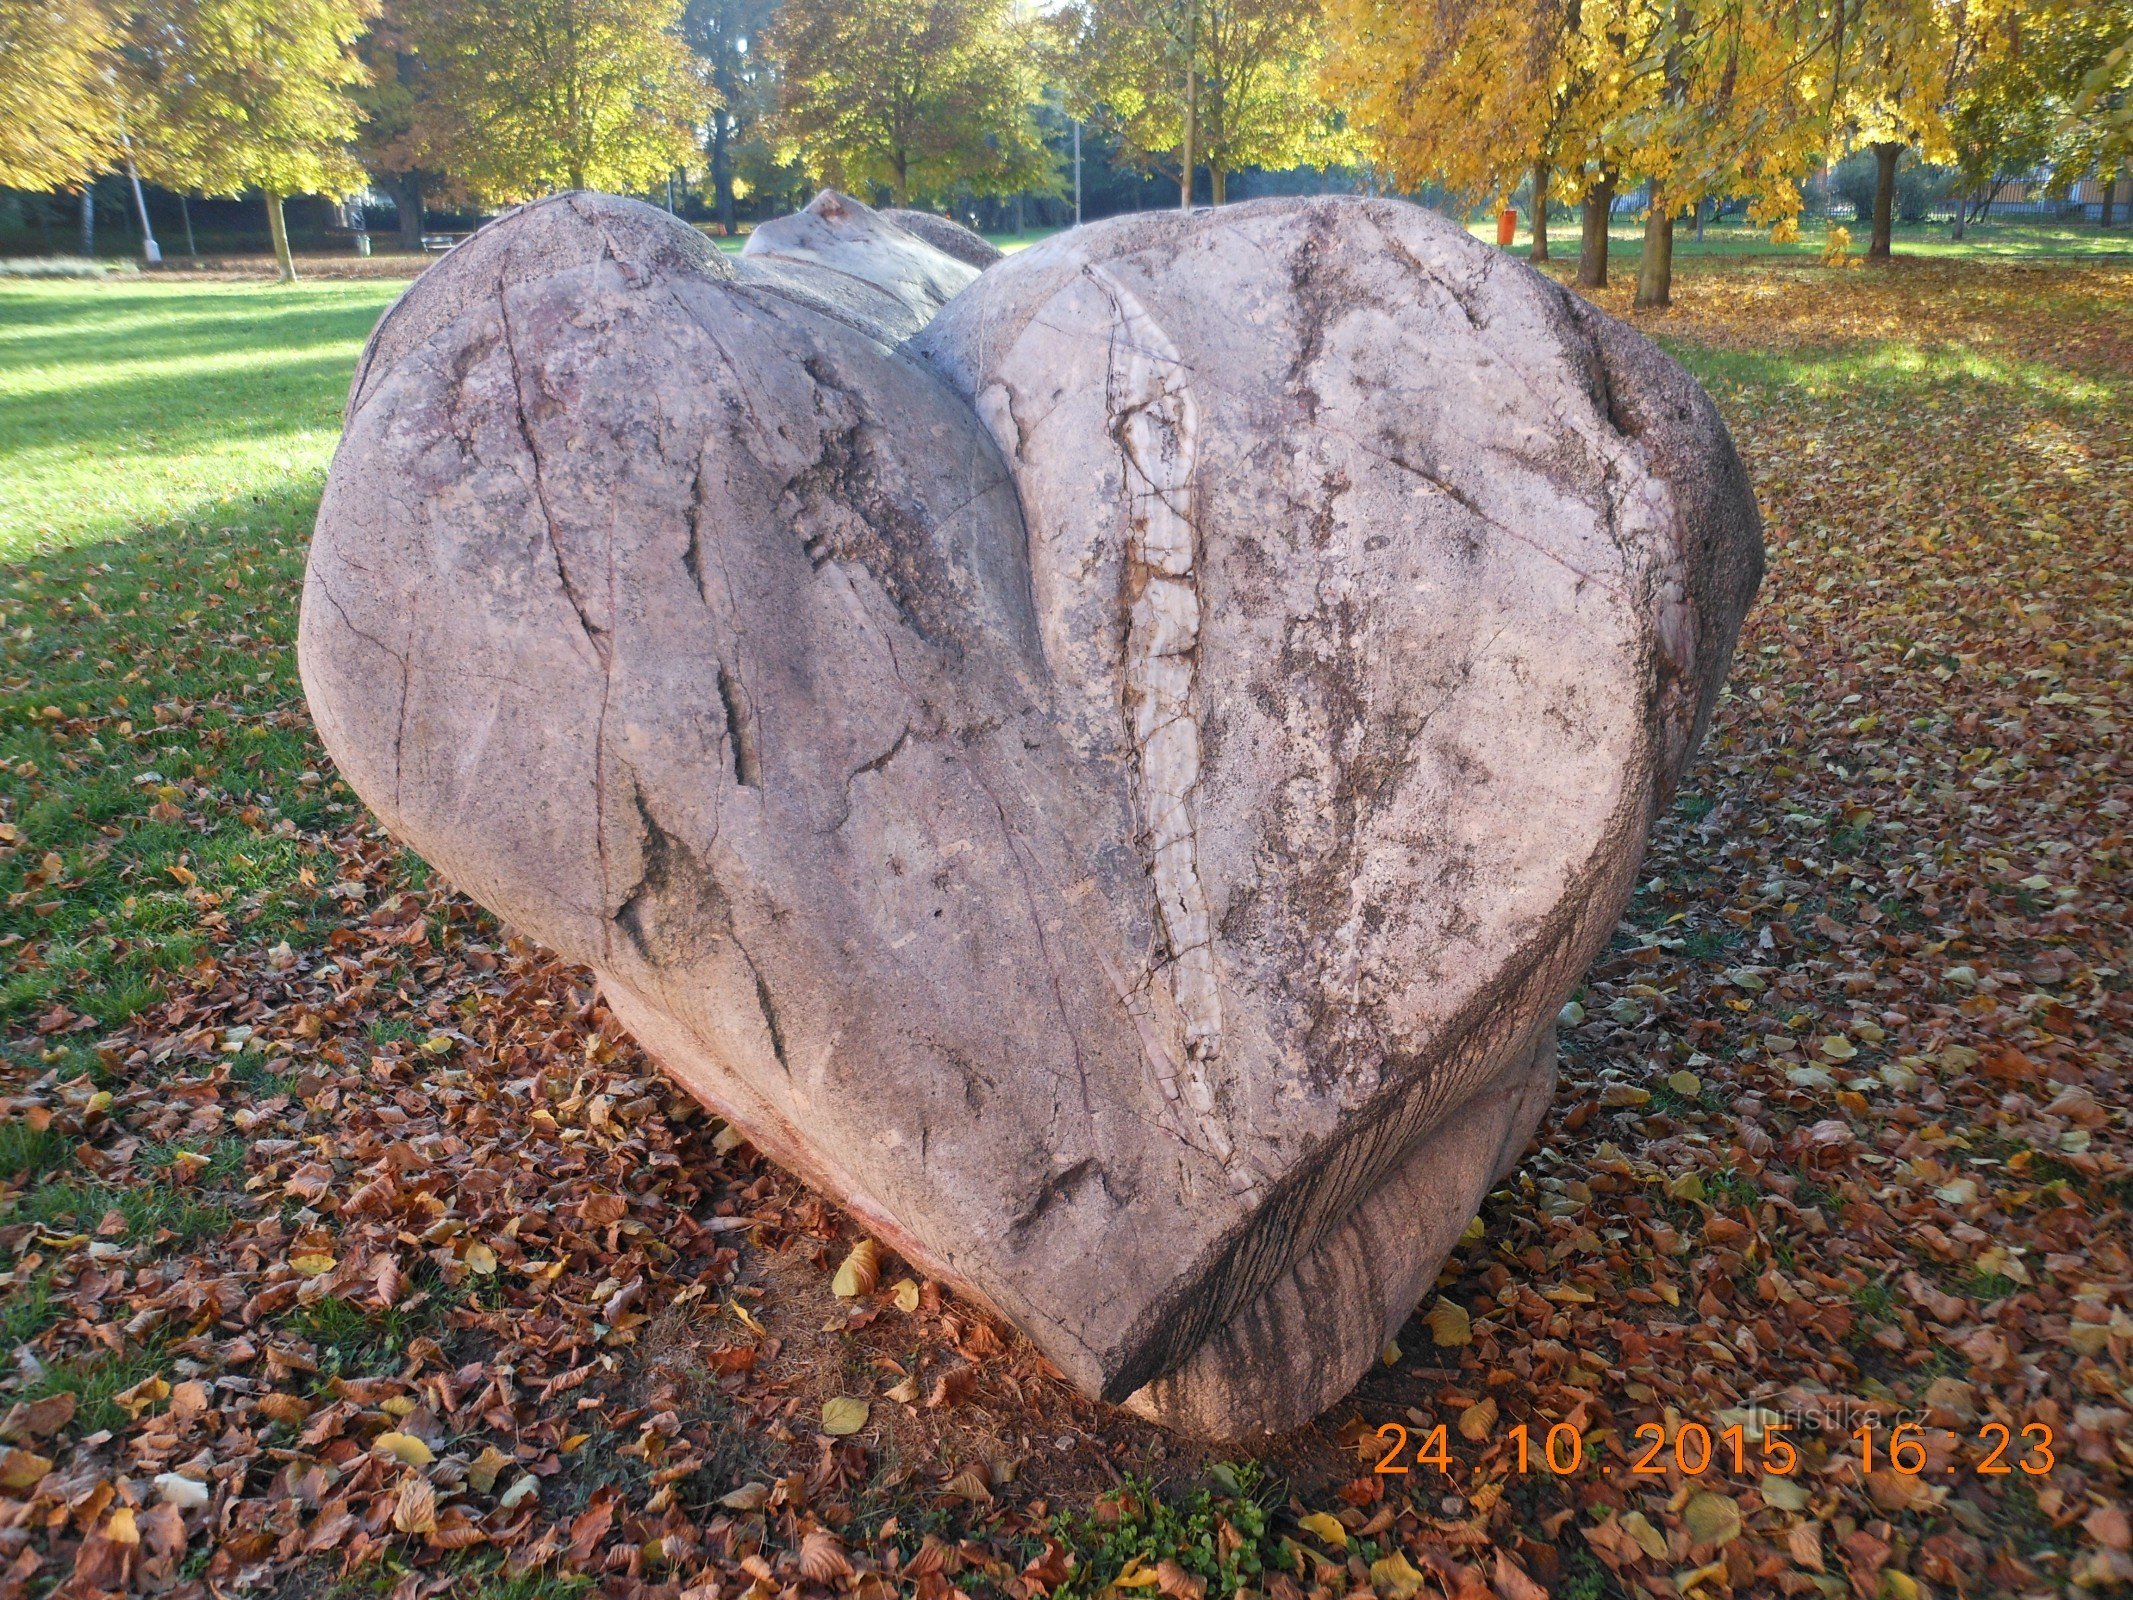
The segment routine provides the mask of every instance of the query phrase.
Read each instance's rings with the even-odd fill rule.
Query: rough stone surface
[[[1651,822],[1701,733],[1761,567],[1760,527],[1739,462],[1707,397],[1648,342],[1430,213],[1399,202],[1320,198],[1111,219],[972,270],[842,196],[759,232],[736,269],[690,229],[636,203],[572,194],[501,218],[435,266],[381,324],[359,372],[307,574],[300,659],[322,736],[357,792],[457,885],[599,975],[614,1007],[665,1070],[910,1256],[1013,1318],[1082,1390],[1215,1437],[1292,1427],[1340,1397],[1373,1359],[1539,1119],[1553,1082],[1552,1017],[1621,914]]]
[[[936,244],[968,232],[946,219],[930,218],[916,228],[902,227],[846,196],[826,190],[802,211],[761,225],[751,232],[741,252],[741,275],[792,283],[825,298],[868,307],[882,335],[897,340],[921,329],[946,302],[976,279],[980,267]],[[897,212],[898,219],[923,219],[923,213]]]
[[[981,271],[1003,258],[1003,252],[980,234],[948,218],[933,213],[893,207],[877,213],[881,218],[917,236],[935,248]]]

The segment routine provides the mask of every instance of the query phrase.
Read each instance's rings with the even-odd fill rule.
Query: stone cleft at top
[[[322,738],[357,793],[459,888],[597,974],[613,1008],[667,1073],[910,1259],[1011,1318],[1079,1389],[1198,1435],[1231,1438],[1296,1427],[1345,1394],[1384,1346],[1546,1110],[1554,1078],[1553,1017],[1623,911],[1649,830],[1703,730],[1762,567],[1760,524],[1740,462],[1708,397],[1648,341],[1424,208],[1386,199],[1281,200],[1098,221],[1002,259],[946,221],[878,213],[836,194],[760,231],[737,262],[651,206],[578,192],[506,214],[434,266],[378,325],[357,377],[308,563],[299,659]]]

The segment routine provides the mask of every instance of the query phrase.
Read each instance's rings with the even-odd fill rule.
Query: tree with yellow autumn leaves
[[[1752,216],[1777,222],[1799,210],[1799,180],[1820,160],[1835,42],[1816,10],[1729,0],[1420,0],[1327,0],[1329,34],[1336,44],[1326,71],[1327,93],[1344,104],[1372,157],[1406,187],[1434,180],[1478,200],[1502,197],[1530,173],[1540,210],[1552,176],[1567,178],[1588,206],[1579,277],[1604,283],[1606,228],[1618,183],[1627,176],[1649,186],[1646,233],[1637,292],[1639,305],[1665,305],[1670,297],[1673,220],[1713,193],[1748,197]]]
[[[2019,103],[2030,116],[2078,122],[2066,145],[2092,167],[2126,159],[2110,140],[2133,68],[2133,20],[2127,0],[1829,0],[1780,6],[1741,0],[1325,0],[1329,50],[1322,76],[1326,96],[1344,106],[1365,151],[1403,187],[1438,182],[1474,201],[1499,201],[1531,177],[1538,244],[1550,185],[1566,184],[1587,203],[1579,281],[1604,283],[1608,219],[1620,183],[1640,183],[1648,191],[1636,303],[1663,307],[1671,296],[1673,222],[1712,195],[1747,199],[1750,218],[1787,231],[1801,209],[1800,181],[1841,145],[1872,147],[1879,163],[1872,258],[1888,256],[1895,170],[1906,149],[1932,161],[1959,155],[1955,126],[1989,93]]]
[[[1190,205],[1196,170],[1206,166],[1213,204],[1226,202],[1228,176],[1247,167],[1281,168],[1340,164],[1355,153],[1343,119],[1318,81],[1325,53],[1319,0],[1078,0],[1059,14],[1068,102],[1077,114],[1102,119],[1117,128],[1128,159],[1142,166],[1173,166],[1179,175],[1181,205]]]
[[[108,16],[93,0],[12,0],[0,8],[0,187],[34,190],[69,188],[113,162],[118,150],[118,99],[112,80],[115,41]]]

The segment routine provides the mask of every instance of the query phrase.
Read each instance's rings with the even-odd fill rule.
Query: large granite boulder
[[[667,1072],[906,1255],[1012,1318],[1080,1389],[1193,1432],[1230,1437],[1302,1423],[1354,1384],[1538,1123],[1553,1084],[1553,1016],[1622,913],[1647,833],[1702,731],[1762,565],[1759,523],[1739,461],[1708,398],[1650,343],[1429,212],[1395,200],[1313,199],[1114,218],[979,268],[841,196],[760,233],[737,265],[651,207],[576,193],[505,216],[435,265],[380,323],[357,375],[307,574],[299,658],[322,737],[350,782],[394,832],[499,915],[595,970],[613,1007]]]

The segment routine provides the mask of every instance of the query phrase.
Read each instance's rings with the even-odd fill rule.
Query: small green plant
[[[1269,1533],[1269,1503],[1277,1497],[1259,1463],[1216,1464],[1208,1473],[1210,1483],[1179,1503],[1164,1501],[1145,1481],[1131,1477],[1086,1515],[1061,1514],[1052,1520],[1052,1533],[1077,1556],[1078,1565],[1056,1596],[1093,1596],[1125,1574],[1152,1573],[1162,1561],[1170,1561],[1208,1584],[1211,1595],[1231,1595],[1241,1587],[1254,1587],[1272,1557],[1274,1542]]]
[[[2021,1286],[2015,1279],[1994,1271],[1974,1271],[1959,1285],[1959,1292],[1966,1298],[1980,1304],[1986,1304],[2003,1299],[2017,1292]]]
[[[1559,1545],[1558,1580],[1552,1592],[1561,1600],[1605,1600],[1613,1591],[1606,1571],[1582,1543]]]
[[[1853,1303],[1864,1317],[1877,1322],[1885,1321],[1892,1317],[1895,1309],[1895,1298],[1887,1283],[1875,1279],[1860,1286],[1852,1292]]]

